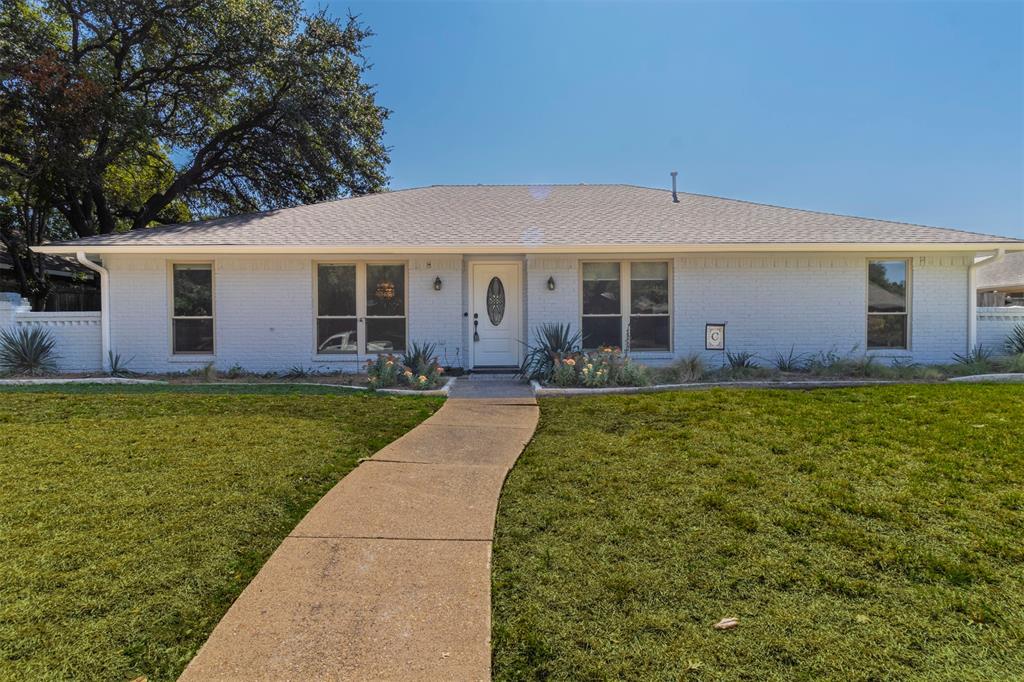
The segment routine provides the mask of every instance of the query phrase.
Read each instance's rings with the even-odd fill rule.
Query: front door
[[[472,280],[472,292],[470,318],[471,349],[474,367],[506,367],[519,365],[520,341],[519,327],[520,321],[520,264],[480,262],[471,264]]]

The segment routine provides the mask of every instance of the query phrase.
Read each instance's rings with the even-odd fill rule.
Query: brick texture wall
[[[716,363],[722,354],[704,352],[704,324],[727,321],[727,345],[730,350],[748,350],[768,359],[776,352],[863,352],[866,341],[866,263],[871,253],[843,254],[684,254],[671,256],[673,288],[673,352],[635,354],[650,364],[665,363],[694,351]],[[169,339],[168,264],[185,258],[123,255],[106,257],[111,287],[111,346],[114,351],[133,358],[132,368],[141,371],[183,371],[212,361],[223,370],[236,364],[253,371],[285,370],[292,366],[346,369],[359,369],[366,358],[325,359],[314,354],[313,264],[321,258],[306,256],[221,256],[200,259],[215,262],[216,314],[216,353],[213,358],[172,357]],[[944,363],[966,349],[967,267],[972,254],[909,254],[912,261],[912,345],[909,351],[877,353],[885,358]],[[458,365],[466,362],[468,286],[466,259],[459,256],[417,256],[407,259],[409,340],[435,342],[445,364]],[[574,329],[579,329],[579,254],[527,256],[524,271],[524,336],[544,322],[568,321]],[[433,290],[436,276],[442,278],[442,291]],[[548,278],[555,279],[555,291],[548,290]]]

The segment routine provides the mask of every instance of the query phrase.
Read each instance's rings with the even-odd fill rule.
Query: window
[[[628,345],[630,350],[670,350],[670,326],[669,263],[662,261],[645,262],[628,261],[624,262],[586,262],[582,264],[582,332],[584,348],[591,349],[606,345],[621,347]],[[629,300],[628,312],[623,310],[623,301]]]
[[[868,264],[867,346],[870,349],[904,349],[908,348],[909,316],[909,260],[870,260]]]
[[[358,349],[357,340],[356,265],[319,265],[317,272],[317,290],[318,294],[316,330],[317,336],[317,352],[325,354],[346,353],[357,353]]]
[[[595,348],[603,345],[622,347],[622,332],[620,263],[582,263],[582,328],[583,344],[585,348]]]
[[[172,269],[172,349],[174,354],[212,354],[214,350],[213,289],[212,264],[173,264]]]
[[[405,266],[400,264],[354,263],[350,264],[318,264],[316,275],[316,353],[321,354],[342,354],[400,352],[406,350],[406,287]]]
[[[630,305],[629,342],[630,350],[667,350],[670,344],[668,262],[632,262],[630,266]]]
[[[405,310],[405,269],[403,265],[385,264],[366,264],[366,353],[401,351],[405,350],[406,327]]]

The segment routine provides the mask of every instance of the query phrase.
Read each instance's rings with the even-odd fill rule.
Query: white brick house
[[[914,362],[946,362],[975,342],[975,259],[1024,248],[1024,241],[967,232],[795,210],[712,197],[621,185],[567,186],[440,186],[384,193],[262,213],[50,244],[36,251],[77,257],[100,271],[103,286],[102,347],[132,358],[137,371],[177,371],[212,363],[223,369],[235,365],[254,371],[281,371],[297,365],[322,369],[355,369],[381,351],[401,351],[414,341],[436,342],[445,365],[472,368],[517,365],[527,339],[542,322],[561,322],[585,333],[585,345],[619,344],[650,365],[666,363],[690,353],[704,353],[713,363],[725,349],[772,357],[775,352],[864,352]],[[724,340],[711,333],[724,323]]]

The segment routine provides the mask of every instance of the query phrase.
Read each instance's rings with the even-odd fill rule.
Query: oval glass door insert
[[[501,280],[497,277],[493,277],[490,282],[487,289],[486,302],[488,317],[493,326],[498,326],[501,322],[504,316],[506,305],[505,291]]]

